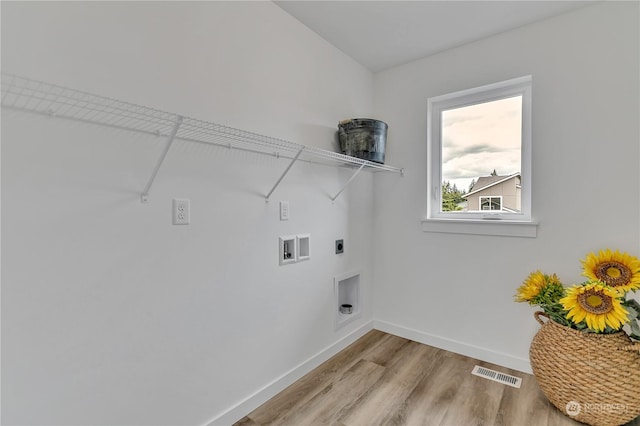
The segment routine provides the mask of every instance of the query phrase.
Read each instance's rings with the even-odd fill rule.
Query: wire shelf
[[[403,169],[373,162],[314,147],[310,147],[288,141],[172,113],[44,82],[2,72],[1,91],[1,106],[6,108],[84,122],[137,132],[167,137],[167,146],[143,195],[143,202],[155,176],[170,146],[174,139],[213,145],[261,154],[294,159],[287,169],[298,159],[311,162],[328,163],[339,166],[358,167],[357,173],[364,168],[375,171],[383,171],[403,174]]]

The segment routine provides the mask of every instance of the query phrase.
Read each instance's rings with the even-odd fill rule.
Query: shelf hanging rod
[[[365,163],[363,163],[356,171],[351,177],[340,190],[334,197],[331,197],[332,202],[336,202],[335,201],[338,197],[347,187],[363,169],[365,165]]]
[[[293,165],[298,159],[301,154],[304,150],[306,148],[302,147],[297,153],[284,171],[273,187],[268,193],[265,197],[265,202],[269,203],[269,199],[272,194],[278,186],[289,171]]]
[[[148,203],[148,195],[151,187],[154,181],[159,170],[165,159],[174,140],[180,126],[183,120],[183,116],[178,116],[176,120],[175,124],[170,134],[167,139],[164,150],[160,157],[158,162],[155,167],[149,180],[141,196],[141,203]]]

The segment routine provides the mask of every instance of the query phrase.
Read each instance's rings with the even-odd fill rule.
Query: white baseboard
[[[418,342],[449,351],[515,370],[531,374],[532,372],[529,359],[517,357],[487,348],[477,346],[447,338],[427,333],[384,321],[374,320],[373,324],[373,328],[381,331]]]
[[[369,321],[335,343],[329,346],[279,377],[256,392],[247,398],[214,418],[205,425],[209,426],[224,426],[233,424],[295,382],[361,337],[369,331],[373,329],[373,321]]]

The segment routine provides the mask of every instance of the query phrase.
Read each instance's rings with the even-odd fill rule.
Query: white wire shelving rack
[[[136,132],[164,137],[166,141],[162,152],[145,187],[141,193],[141,202],[146,203],[155,179],[174,141],[178,140],[201,143],[286,159],[290,160],[286,168],[269,192],[265,196],[266,203],[294,164],[298,161],[326,164],[356,169],[344,186],[330,199],[334,202],[363,169],[405,174],[402,168],[377,163],[318,148],[306,146],[288,141],[205,121],[61,86],[6,73],[1,73],[1,106],[5,108],[83,122]]]

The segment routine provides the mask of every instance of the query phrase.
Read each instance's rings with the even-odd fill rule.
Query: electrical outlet
[[[190,224],[190,199],[173,199],[173,225],[186,225]]]
[[[344,253],[344,240],[340,239],[335,241],[335,252],[336,254],[340,254]]]
[[[280,204],[280,219],[281,221],[285,221],[289,220],[290,214],[289,202],[287,201],[281,201]]]

